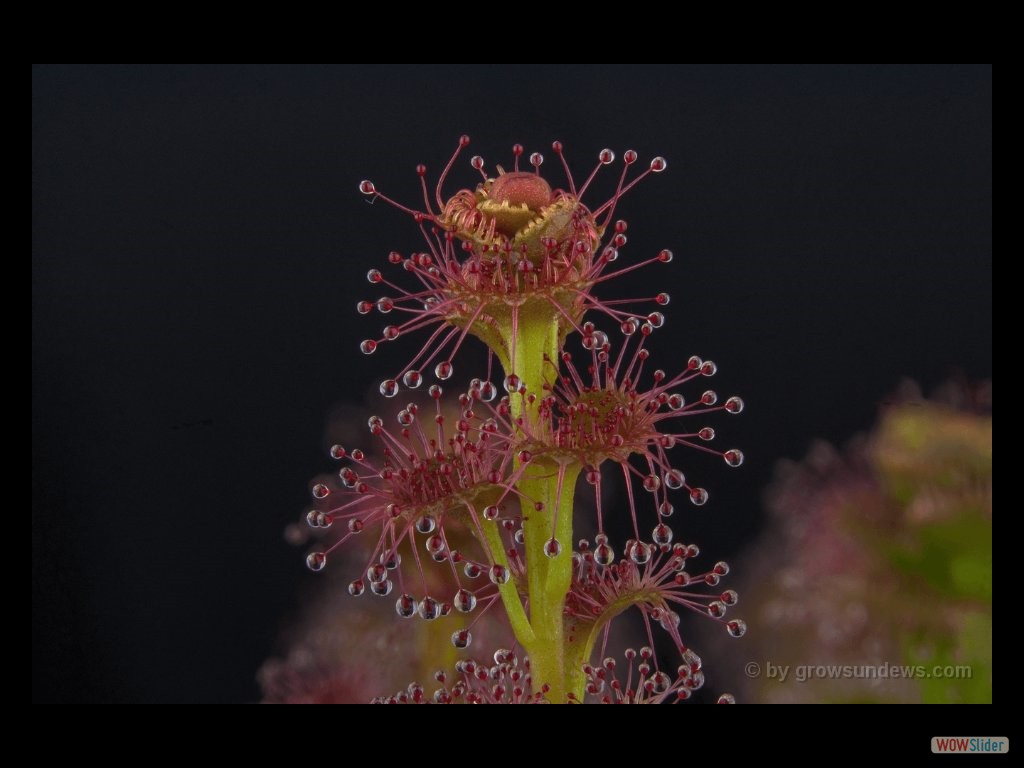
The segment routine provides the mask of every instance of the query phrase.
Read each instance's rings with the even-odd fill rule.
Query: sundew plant
[[[653,703],[685,700],[704,683],[701,660],[679,634],[680,609],[690,609],[723,624],[723,635],[742,636],[747,625],[731,613],[739,597],[720,583],[730,568],[724,561],[702,565],[698,546],[680,541],[672,526],[676,504],[705,505],[709,492],[683,472],[684,448],[714,454],[734,468],[744,463],[740,449],[716,449],[715,416],[743,411],[740,397],[720,397],[705,381],[718,371],[714,362],[693,356],[666,372],[651,361],[646,339],[663,325],[670,296],[656,288],[643,298],[614,296],[615,278],[642,268],[662,269],[674,259],[669,249],[632,263],[620,257],[627,242],[627,221],[617,218],[622,197],[644,178],[667,169],[666,159],[657,156],[639,171],[637,152],[604,150],[582,183],[572,175],[560,141],[551,146],[560,166],[558,182],[540,173],[544,157],[513,146],[511,169],[488,169],[479,155],[468,162],[482,177],[475,188],[445,193],[445,181],[470,141],[464,136],[431,190],[424,165],[417,166],[423,205],[389,198],[370,181],[360,182],[359,191],[406,214],[423,237],[417,251],[389,253],[387,270],[370,269],[366,277],[378,295],[358,303],[359,314],[381,313],[390,321],[376,337],[362,340],[360,350],[370,356],[385,342],[410,343],[408,362],[379,383],[387,399],[421,388],[428,393],[387,418],[368,417],[372,450],[333,445],[330,455],[342,465],[335,476],[314,486],[307,523],[324,534],[306,562],[313,571],[325,569],[334,552],[359,536],[369,557],[347,586],[353,598],[383,597],[394,602],[397,620],[452,621],[454,648],[471,649],[474,623],[485,611],[504,611],[514,642],[511,648],[485,649],[485,663],[464,656],[430,691],[415,683],[378,701],[410,703]],[[649,644],[624,653],[623,664],[605,655],[613,620],[638,612]],[[463,390],[448,391],[464,343],[472,335],[488,348],[487,364]],[[613,195],[602,203],[587,200],[590,184],[605,167],[618,175]],[[624,478],[624,499],[603,509],[601,486],[614,472]],[[655,632],[665,632],[680,656],[667,670],[653,650]],[[624,542],[611,541],[604,529],[612,517],[628,521],[633,536]],[[595,504],[579,505],[574,500],[579,477],[596,488]],[[574,525],[582,515],[594,515],[592,539],[574,539]]]

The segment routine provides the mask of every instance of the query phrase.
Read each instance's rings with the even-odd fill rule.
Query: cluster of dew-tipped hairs
[[[314,487],[313,496],[325,502],[341,496],[340,504],[307,512],[307,523],[316,528],[332,528],[336,522],[344,523],[344,532],[328,549],[311,553],[306,560],[313,571],[324,568],[329,553],[367,530],[379,530],[362,576],[350,582],[349,593],[357,597],[367,590],[382,597],[392,594],[395,578],[400,583],[395,613],[404,618],[416,616],[429,620],[448,615],[453,607],[462,613],[472,613],[481,600],[486,611],[499,597],[497,587],[524,574],[522,514],[517,514],[516,471],[509,476],[513,446],[508,394],[493,405],[479,394],[484,384],[477,382],[459,398],[460,407],[454,436],[449,437],[441,408],[441,387],[431,386],[436,434],[427,435],[420,426],[419,408],[412,403],[398,414],[399,431],[392,433],[376,415],[369,420],[370,431],[382,442],[383,464],[372,462],[360,448],[350,451],[335,445],[331,455],[340,460],[349,459],[365,471],[361,474],[348,465],[340,469],[338,489],[321,483]],[[637,526],[636,501],[630,492],[630,512],[637,537],[626,544],[627,559],[617,566],[607,536],[599,532],[593,550],[584,539],[573,556],[578,566],[569,601],[595,600],[585,590],[603,591],[609,603],[622,598],[623,589],[635,581],[638,595],[664,589],[663,599],[693,608],[696,597],[713,605],[707,612],[713,618],[724,616],[724,606],[735,604],[735,592],[720,596],[694,595],[678,588],[699,583],[714,585],[727,570],[725,563],[716,564],[716,570],[692,580],[684,571],[685,561],[699,553],[695,545],[672,547],[673,530],[664,522],[675,510],[654,473],[641,483],[657,502],[658,522],[651,532],[651,543],[643,543]],[[424,545],[429,559],[450,566],[454,592],[450,600],[426,594],[417,600],[407,589],[399,548],[407,541],[415,565],[412,582],[427,583],[415,541],[415,533],[425,536]],[[477,541],[483,541],[482,521],[497,521],[503,534],[508,565],[498,564],[489,550],[475,556],[450,544],[457,531],[469,531]],[[677,469],[665,468],[665,489],[684,487],[686,478]],[[455,647],[468,648],[473,637],[467,628],[452,634]],[[703,504],[706,490],[685,486],[692,503]],[[642,401],[641,411],[666,399],[664,390]],[[469,583],[487,574],[490,584],[483,588],[469,589]],[[529,464],[528,450],[519,450],[520,474]],[[555,557],[563,545],[552,538],[546,553]],[[603,525],[599,492],[596,506],[599,530]],[[622,464],[628,483],[634,470],[627,461]],[[634,575],[624,570],[627,563],[643,568]],[[599,484],[600,473],[587,472],[588,481]],[[474,505],[473,499],[484,496],[492,503]],[[664,444],[658,443],[659,461],[664,461]],[[706,391],[698,403],[710,400]],[[695,412],[702,415],[710,409],[702,407]],[[730,410],[727,405],[709,410]]]
[[[616,189],[609,199],[591,208],[581,201],[600,169],[615,162],[615,153],[607,148],[599,153],[598,164],[581,185],[576,184],[558,141],[553,146],[562,163],[568,189],[551,189],[539,174],[543,156],[536,152],[529,157],[537,184],[543,184],[550,203],[543,205],[528,193],[524,196],[537,208],[520,230],[510,236],[480,222],[495,194],[494,183],[518,175],[522,146],[514,146],[514,171],[489,178],[478,155],[470,163],[484,178],[475,191],[461,190],[446,203],[442,189],[459,153],[470,141],[465,135],[439,178],[432,201],[425,182],[426,166],[417,166],[423,191],[424,210],[416,210],[387,197],[370,181],[360,182],[360,190],[372,200],[380,199],[412,216],[423,234],[427,249],[404,256],[393,250],[386,261],[412,275],[417,285],[408,289],[388,279],[378,268],[368,270],[368,283],[388,290],[390,294],[357,302],[357,311],[365,315],[375,310],[386,316],[399,311],[406,320],[387,324],[378,337],[362,340],[360,350],[371,355],[384,343],[406,338],[411,332],[431,332],[421,349],[396,375],[381,382],[380,393],[394,398],[402,386],[413,390],[423,385],[431,365],[436,379],[446,381],[454,374],[454,358],[472,329],[496,325],[495,308],[515,315],[524,296],[547,303],[567,329],[583,333],[580,318],[592,311],[611,318],[625,333],[647,332],[665,322],[662,313],[631,310],[627,305],[651,303],[661,307],[670,303],[669,293],[602,301],[592,289],[647,265],[671,263],[674,255],[668,248],[641,262],[612,270],[627,242],[627,221],[613,219],[620,199],[647,175],[667,169],[665,158],[655,157],[647,169],[628,180],[628,170],[639,160],[636,151],[626,150]],[[482,201],[483,208],[465,212],[470,200]],[[611,236],[602,248],[599,243],[607,232]]]
[[[372,699],[374,704],[548,704],[546,685],[536,692],[531,690],[530,662],[527,656],[519,657],[512,650],[500,649],[493,656],[493,665],[470,659],[457,661],[452,679],[446,671],[435,672],[434,679],[439,685],[430,695],[420,683],[413,683],[392,695]],[[632,648],[625,649],[625,680],[618,673],[619,664],[613,657],[606,657],[599,666],[584,665],[583,670],[586,680],[584,700],[604,704],[651,704],[674,703],[688,700],[704,683],[701,659],[692,651],[686,651],[674,677],[654,667],[655,652],[650,646],[644,646],[638,651]],[[720,704],[735,704],[735,697],[728,693],[722,693],[716,701]],[[583,703],[573,694],[569,694],[569,703]]]

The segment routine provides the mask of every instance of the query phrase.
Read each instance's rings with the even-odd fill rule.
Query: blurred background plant
[[[979,703],[992,701],[992,441],[991,386],[946,385],[930,399],[924,399],[915,385],[907,382],[883,409],[874,428],[841,451],[822,441],[814,444],[802,462],[781,461],[766,499],[770,514],[767,531],[739,563],[744,606],[754,630],[741,640],[742,650],[720,655],[711,643],[707,647],[717,666],[716,684],[735,691],[742,702],[884,702]],[[925,673],[908,676],[858,671],[837,678],[826,670],[841,667],[922,666]],[[933,674],[935,667],[968,667],[967,672]],[[789,668],[785,680],[768,671]]]

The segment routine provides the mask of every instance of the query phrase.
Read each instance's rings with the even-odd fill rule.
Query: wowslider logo
[[[932,737],[931,742],[931,752],[936,753],[970,753],[981,754],[990,753],[994,754],[1001,753],[1007,753],[1009,749],[1008,737]]]

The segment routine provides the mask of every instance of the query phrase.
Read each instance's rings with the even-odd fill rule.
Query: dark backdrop
[[[620,208],[631,224],[624,259],[638,260],[668,246],[678,258],[609,288],[618,295],[672,292],[666,328],[654,338],[661,366],[673,370],[693,351],[717,360],[721,392],[743,394],[749,409],[723,426],[726,441],[744,447],[749,461],[740,472],[697,462],[713,502],[674,521],[709,553],[733,555],[760,526],[760,494],[778,457],[799,457],[815,435],[840,442],[871,423],[879,404],[905,375],[931,387],[952,375],[991,377],[991,71],[990,67],[43,67],[33,68],[32,147],[33,700],[40,701],[248,701],[258,697],[254,676],[311,576],[280,533],[303,510],[309,477],[327,467],[320,440],[326,415],[337,402],[359,402],[415,343],[372,359],[358,354],[357,341],[380,330],[381,316],[358,317],[355,300],[376,295],[363,276],[391,250],[421,247],[412,223],[384,205],[368,206],[355,187],[366,176],[400,200],[417,200],[416,162],[439,168],[463,132],[490,164],[507,161],[516,140],[553,158],[550,140],[562,139],[578,173],[587,172],[601,147],[667,156],[670,171],[643,184]],[[457,178],[473,181],[462,163]]]

